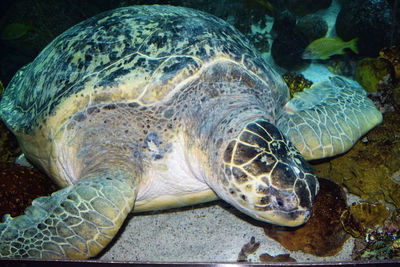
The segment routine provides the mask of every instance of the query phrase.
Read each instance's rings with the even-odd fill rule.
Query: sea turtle
[[[6,89],[0,104],[0,116],[16,136],[27,159],[54,180],[62,189],[49,196],[36,199],[22,216],[12,218],[7,214],[0,226],[0,256],[5,257],[81,258],[92,257],[102,250],[117,232],[130,211],[143,211],[183,206],[221,198],[246,214],[262,221],[287,226],[297,226],[306,222],[310,216],[313,201],[318,191],[318,182],[306,160],[330,156],[347,151],[358,138],[381,121],[382,117],[362,90],[337,77],[312,87],[289,101],[287,85],[241,33],[222,20],[208,14],[188,8],[156,5],[126,7],[99,14],[67,30],[48,45],[33,62],[18,71]]]

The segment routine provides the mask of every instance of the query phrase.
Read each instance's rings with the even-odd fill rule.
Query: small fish
[[[34,29],[33,25],[31,23],[27,24],[16,22],[15,22],[5,26],[1,31],[1,36],[0,36],[2,40],[15,40],[20,38],[26,35],[26,34]]]
[[[357,42],[358,38],[352,40],[345,43],[341,38],[337,37],[324,37],[313,41],[307,47],[304,52],[302,56],[303,59],[329,59],[330,56],[339,54],[343,54],[345,53],[344,49],[347,48],[351,49],[354,53],[358,54]]]

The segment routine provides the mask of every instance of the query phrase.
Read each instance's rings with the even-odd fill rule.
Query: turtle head
[[[223,154],[223,164],[219,182],[223,189],[220,196],[243,212],[259,220],[275,224],[287,226],[297,226],[307,222],[311,214],[312,205],[319,188],[318,182],[310,165],[306,162],[298,151],[274,125],[264,120],[259,120],[247,124],[237,137],[229,142]]]

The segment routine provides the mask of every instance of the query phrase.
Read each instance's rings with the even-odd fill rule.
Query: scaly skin
[[[362,88],[351,84],[338,76],[335,76],[329,80],[315,84],[310,88],[296,94],[292,100],[288,102],[284,108],[286,112],[282,112],[281,117],[277,119],[277,125],[284,135],[288,137],[300,152],[305,159],[308,160],[330,157],[348,151],[358,139],[382,121],[382,114],[375,108],[374,104],[370,99],[366,97],[366,93]]]
[[[92,257],[101,251],[112,239],[133,207],[136,195],[136,183],[131,181],[129,174],[120,172],[90,175],[76,184],[65,188],[56,192],[49,197],[38,198],[25,211],[25,215],[13,218],[6,216],[4,223],[0,223],[0,257],[19,258],[23,257],[40,258],[58,258],[81,259]]]

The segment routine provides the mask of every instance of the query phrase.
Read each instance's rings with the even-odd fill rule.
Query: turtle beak
[[[293,192],[275,191],[273,195],[270,196],[271,206],[272,207],[271,212],[267,215],[262,214],[258,214],[258,219],[272,223],[284,226],[289,226],[293,227],[301,225],[307,222],[311,215],[312,204],[305,207],[299,205],[300,201],[298,195]]]
[[[261,215],[258,215],[257,218],[259,220],[278,225],[283,226],[292,227],[296,227],[306,223],[309,219],[311,216],[311,210],[305,209],[295,209],[288,212],[280,210],[276,210],[272,213],[274,214],[269,214],[267,218]]]

